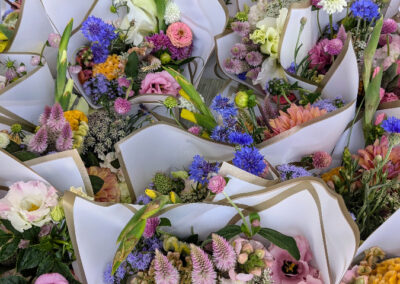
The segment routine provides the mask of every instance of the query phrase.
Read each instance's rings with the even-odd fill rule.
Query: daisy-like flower
[[[319,5],[323,7],[321,8],[330,15],[335,13],[342,12],[344,8],[345,7],[347,6],[347,2],[344,0],[323,0],[319,2]]]

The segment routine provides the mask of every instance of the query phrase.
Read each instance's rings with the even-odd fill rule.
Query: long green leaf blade
[[[296,260],[300,260],[300,253],[295,240],[294,238],[283,234],[275,230],[268,228],[261,228],[258,233],[258,234],[277,246],[289,252]]]

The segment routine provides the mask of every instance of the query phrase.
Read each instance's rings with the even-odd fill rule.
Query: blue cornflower
[[[339,25],[337,23],[333,23],[333,31],[335,32],[339,30]],[[327,25],[327,30],[325,31],[329,34],[331,33],[331,29],[330,25]]]
[[[237,145],[247,146],[253,144],[254,140],[253,140],[252,136],[246,133],[235,132],[231,132],[229,135],[229,142],[233,144],[239,144]]]
[[[365,20],[372,21],[373,18],[378,19],[379,17],[379,6],[375,3],[373,1],[367,0],[358,0],[352,4],[351,8],[350,8],[352,12],[355,17],[359,17]]]
[[[342,107],[345,103],[343,99],[339,97],[334,98],[336,99],[325,99],[317,101],[311,105],[314,107],[318,107],[320,109],[324,109],[328,112],[330,112],[334,111],[338,108]]]
[[[296,74],[296,67],[294,62],[290,63],[292,64],[285,70],[289,73]]]
[[[139,196],[136,203],[141,205],[145,205],[149,203],[152,199],[148,196],[143,194]]]
[[[224,118],[223,121],[223,125],[226,127],[233,129],[235,129],[237,124],[237,119],[234,117],[227,117],[229,118]]]
[[[132,268],[142,271],[147,270],[153,258],[153,254],[151,253],[143,253],[135,251],[131,253],[130,253],[127,258],[127,262],[132,266]]]
[[[244,81],[244,79],[245,81],[247,77],[246,76],[247,72],[244,72],[237,75],[237,76],[239,79]]]
[[[229,135],[231,131],[228,127],[224,126],[216,126],[213,130],[211,136],[210,136],[212,140],[219,142],[228,143],[229,141]]]
[[[98,43],[94,43],[96,44],[92,44],[91,49],[93,56],[93,62],[97,64],[102,63],[106,61],[109,54],[108,47],[100,44]]]
[[[111,40],[115,39],[117,35],[115,32],[115,28],[113,26],[102,21],[103,20],[94,16],[90,16],[83,22],[81,30],[84,36],[90,41],[104,44],[108,46]]]
[[[214,111],[218,112],[223,118],[228,118],[226,117],[234,116],[237,114],[237,110],[234,105],[234,104],[229,102],[229,98],[223,97],[221,95],[217,95],[213,100],[211,107]]]
[[[203,185],[205,185],[208,181],[208,175],[211,173],[217,173],[219,169],[218,168],[218,164],[214,164],[208,163],[205,159],[198,155],[194,155],[193,161],[189,168],[189,172],[190,178],[191,179]]]
[[[250,147],[243,147],[243,148],[236,152],[233,160],[233,164],[241,169],[258,176],[259,175],[263,172],[266,166],[264,162],[264,158],[256,148]]]
[[[284,164],[279,166],[278,165],[277,169],[280,175],[282,181],[284,181],[301,177],[308,176],[312,176],[310,172],[309,172],[303,168],[288,164]]]
[[[388,117],[387,119],[382,122],[381,126],[386,132],[393,133],[400,133],[400,119],[399,119],[395,117]]]
[[[105,283],[108,284],[114,284],[115,278],[112,274],[112,264],[110,263],[108,264],[107,264],[106,268],[103,274],[103,278]]]

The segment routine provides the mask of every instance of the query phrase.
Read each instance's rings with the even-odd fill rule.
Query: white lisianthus
[[[329,14],[331,15],[335,13],[339,13],[343,11],[344,7],[348,6],[346,0],[323,0],[319,2],[319,5],[321,5],[323,10]]]
[[[284,78],[285,74],[283,69],[280,65],[275,58],[269,57],[263,62],[261,70],[256,80],[253,80],[253,84],[260,84],[264,90],[265,87],[267,82],[274,78]]]
[[[175,22],[181,21],[180,20],[181,16],[181,12],[178,5],[173,2],[174,1],[169,1],[166,7],[164,18],[166,24],[169,25]]]
[[[29,181],[27,182],[19,182],[15,183],[9,187],[9,190],[4,198],[0,199],[0,217],[9,220],[14,228],[20,232],[29,229],[33,226],[37,226],[40,227],[52,220],[50,215],[52,207],[56,206],[58,202],[57,192],[55,188],[40,181]]]
[[[10,141],[8,134],[3,132],[0,132],[0,148],[5,148],[9,145]]]

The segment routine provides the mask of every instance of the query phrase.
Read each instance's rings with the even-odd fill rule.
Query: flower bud
[[[262,249],[257,249],[255,252],[256,256],[260,259],[263,259],[265,255],[265,251]]]
[[[238,263],[243,264],[247,262],[248,258],[248,254],[246,253],[241,253],[240,255],[239,253],[238,259]]]
[[[173,97],[167,97],[164,101],[163,103],[165,107],[166,106],[169,109],[171,109],[177,106],[178,104],[177,99]]]
[[[307,22],[307,18],[306,17],[302,17],[300,21],[301,25],[303,25],[304,26]]]
[[[256,267],[258,268],[253,268],[253,269],[249,271],[249,273],[254,275],[257,276],[261,276],[261,274],[262,272],[260,267]]]
[[[247,93],[243,91],[241,91],[237,93],[235,97],[235,104],[240,108],[246,108],[248,104],[248,101],[249,97]]]
[[[170,54],[169,54],[166,52],[164,52],[160,57],[161,62],[164,66],[164,64],[168,64],[171,60],[171,58]]]
[[[245,243],[247,244],[244,244],[242,248],[242,252],[244,252],[248,254],[252,253],[253,251],[254,253],[254,250],[251,244],[249,243]]]
[[[56,222],[60,222],[64,217],[64,211],[62,206],[60,202],[52,209],[52,210],[50,214],[52,219]]]

